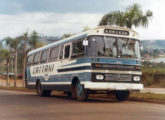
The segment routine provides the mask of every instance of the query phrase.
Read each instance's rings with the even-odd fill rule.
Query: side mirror
[[[88,46],[88,40],[84,39],[86,40],[83,40],[83,46]]]

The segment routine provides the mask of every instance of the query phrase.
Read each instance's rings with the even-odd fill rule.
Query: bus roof
[[[48,45],[46,45],[37,49],[31,51],[27,54],[29,55],[39,52],[39,51],[48,49],[62,44],[68,43],[68,42],[76,40],[81,39],[90,35],[104,35],[109,36],[120,37],[131,38],[138,39],[139,34],[135,31],[131,29],[122,27],[105,26],[98,26],[100,27],[83,32],[77,34],[72,36],[65,39],[60,40],[56,42],[52,43]],[[105,31],[106,30],[108,31]]]

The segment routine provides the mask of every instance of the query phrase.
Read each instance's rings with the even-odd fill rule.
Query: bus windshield
[[[117,56],[121,58],[140,58],[139,41],[138,41],[134,39],[125,38],[121,38],[105,36],[90,36],[89,38],[88,36],[89,44],[89,45],[87,49],[87,55],[90,56],[98,56],[113,57],[117,57]]]

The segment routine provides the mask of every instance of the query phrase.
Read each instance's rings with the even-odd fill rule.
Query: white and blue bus
[[[74,98],[78,100],[86,100],[89,94],[100,92],[108,94],[115,94],[116,98],[121,101],[127,99],[131,91],[139,91],[144,88],[141,82],[141,78],[142,74],[141,69],[142,68],[140,56],[140,47],[138,37],[138,33],[130,29],[118,27],[105,26],[101,26],[94,29],[84,32],[78,34],[51,44],[42,47],[29,52],[28,55],[27,65],[26,72],[26,87],[32,89],[37,89],[37,95],[42,96],[49,96],[53,90],[59,91],[63,91]]]

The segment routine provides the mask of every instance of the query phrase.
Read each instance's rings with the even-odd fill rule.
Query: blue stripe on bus
[[[41,82],[71,82],[74,77],[76,77],[81,81],[90,81],[91,79],[91,73],[89,72],[85,72],[87,73],[79,73],[69,74],[55,75],[51,75],[49,76],[49,80],[45,80],[43,76],[41,77],[42,76],[34,77],[29,77],[28,80],[30,82],[36,82],[38,78]]]

